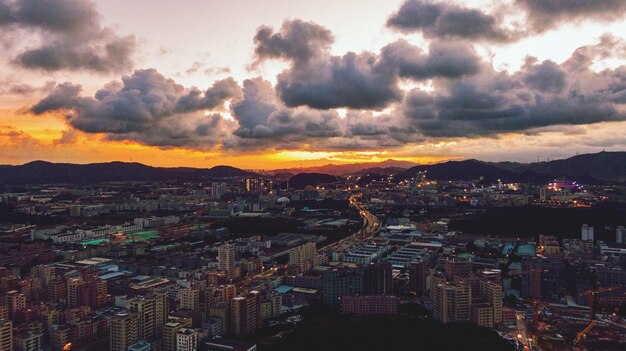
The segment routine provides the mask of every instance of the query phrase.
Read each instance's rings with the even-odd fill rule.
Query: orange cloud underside
[[[334,152],[297,150],[271,151],[249,154],[215,152],[184,149],[180,148],[162,149],[125,141],[109,141],[100,135],[89,134],[73,131],[75,135],[71,138],[64,139],[65,126],[61,124],[50,124],[44,119],[33,119],[26,117],[12,122],[8,125],[0,126],[0,164],[21,164],[39,159],[54,162],[88,163],[113,161],[138,162],[154,166],[171,167],[209,167],[217,165],[227,165],[247,169],[269,169],[314,166],[363,162],[378,162],[391,158],[423,163],[437,162],[450,157],[395,157],[393,153],[382,151]]]

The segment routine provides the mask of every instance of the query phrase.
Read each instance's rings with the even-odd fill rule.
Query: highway
[[[363,204],[358,201],[361,195],[361,194],[350,196],[349,200],[350,204],[358,209],[360,216],[364,219],[364,224],[360,230],[354,233],[354,234],[339,241],[323,248],[319,251],[326,251],[335,250],[347,246],[349,246],[360,243],[374,235],[380,229],[380,222],[376,216],[369,212]]]
[[[343,239],[328,246],[320,248],[318,252],[325,252],[360,243],[374,235],[380,229],[380,223],[377,217],[370,213],[363,204],[358,201],[358,198],[362,195],[358,194],[359,195],[352,195],[349,200],[350,204],[358,209],[361,217],[363,218],[364,222],[363,226],[356,232],[350,236]],[[277,267],[271,267],[263,271],[254,275],[245,277],[242,282],[237,283],[241,286],[246,284],[257,278],[266,278],[275,274]]]

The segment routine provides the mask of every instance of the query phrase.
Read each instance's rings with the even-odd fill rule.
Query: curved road
[[[357,200],[362,194],[352,195],[349,200],[350,204],[358,209],[360,215],[364,221],[363,227],[352,235],[321,249],[323,251],[334,249],[347,244],[351,245],[360,243],[374,235],[380,229],[380,222],[378,218],[368,211],[364,205]]]

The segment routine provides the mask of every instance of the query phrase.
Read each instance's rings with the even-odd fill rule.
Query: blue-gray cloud
[[[70,70],[86,70],[104,73],[124,72],[132,68],[132,56],[135,52],[136,42],[134,36],[119,36],[110,29],[101,26],[98,12],[93,2],[84,0],[0,0],[0,27],[4,40],[18,40],[11,37],[22,30],[37,38],[42,43],[15,53],[9,53],[14,64],[29,69],[39,69],[47,71]]]

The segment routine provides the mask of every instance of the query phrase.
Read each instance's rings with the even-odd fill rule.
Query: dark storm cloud
[[[495,43],[504,43],[516,41],[522,38],[538,34],[557,27],[567,22],[575,22],[591,20],[598,21],[608,21],[621,19],[626,13],[626,1],[622,0],[517,0],[512,4],[502,5],[503,11],[498,11],[494,14],[489,14],[477,9],[467,8],[439,1],[429,0],[406,0],[398,10],[390,16],[386,26],[405,33],[420,32],[427,38],[454,38],[475,41],[487,41]],[[525,16],[525,23],[515,23],[511,29],[503,24],[509,17],[522,12]]]
[[[561,66],[552,61],[547,60],[539,64],[533,64],[529,62],[526,65],[527,71],[523,78],[524,82],[531,88],[544,92],[549,92],[558,93],[562,91],[566,85],[567,73]]]
[[[341,56],[333,56],[329,52],[333,37],[324,28],[312,23],[297,21],[286,21],[278,33],[274,33],[271,28],[261,27],[257,32],[256,41],[257,62],[272,58],[282,58],[290,61],[290,67],[277,76],[276,90],[282,101],[289,107],[306,106],[318,109],[326,109],[342,107],[360,109],[383,109],[391,103],[401,99],[402,93],[398,86],[399,78],[422,80],[439,77],[452,78],[474,74],[479,70],[480,59],[468,44],[435,42],[431,43],[429,53],[424,53],[418,48],[404,41],[395,42],[382,49],[380,54],[368,52],[357,53],[349,52]]]
[[[404,118],[407,125],[425,135],[435,137],[459,137],[487,135],[509,132],[528,132],[538,128],[563,125],[583,125],[601,122],[626,120],[626,101],[622,100],[626,93],[626,67],[595,72],[590,68],[592,61],[586,57],[619,46],[617,41],[606,37],[600,45],[580,48],[562,65],[551,61],[540,62],[530,57],[521,70],[511,75],[490,70],[482,70],[480,74],[456,80],[437,82],[435,91],[427,92],[416,89],[406,95],[402,108]]]
[[[69,124],[82,131],[90,133],[108,133],[108,138],[114,140],[132,140],[151,145],[167,147],[171,146],[204,147],[209,148],[217,144],[229,128],[228,122],[218,114],[206,116],[204,110],[223,109],[225,101],[241,96],[240,89],[232,78],[217,82],[202,94],[196,89],[190,90],[165,77],[153,69],[135,71],[134,75],[122,77],[122,83],[116,82],[109,84],[97,92],[93,98],[80,96],[80,86],[67,83],[59,85],[54,91],[31,108],[32,113],[41,114],[52,111],[66,111]]]
[[[315,62],[312,66],[301,68],[295,66],[279,75],[276,88],[279,95],[286,105],[292,107],[305,105],[313,108],[324,109],[343,107],[362,109],[380,109],[401,98],[401,92],[397,85],[398,77],[385,67],[378,64],[378,57],[374,54],[365,52],[360,54],[348,53],[340,57],[335,56]]]
[[[453,78],[458,78],[467,75],[472,75],[477,73],[481,64],[481,60],[470,45],[456,42],[445,42],[433,41],[430,45],[428,55],[418,48],[403,40],[399,40],[386,46],[381,51],[381,60],[379,66],[397,70],[398,76],[420,80],[438,77]]]
[[[613,20],[622,18],[626,13],[626,1],[620,0],[516,0],[516,4],[525,10],[527,13],[529,23],[536,31],[544,31],[560,24],[565,21],[596,20]]]
[[[38,46],[28,47],[19,53],[13,53],[13,63],[28,69],[42,69],[47,71],[66,70],[88,70],[105,73],[126,71],[132,67],[132,57],[136,45],[134,37],[130,36],[124,37],[119,36],[109,29],[101,27],[99,16],[94,3],[90,1],[75,0],[0,0],[0,27],[3,31],[2,36],[10,39],[13,32],[25,31],[32,36],[39,37],[42,43]]]
[[[227,100],[240,98],[242,94],[241,89],[235,80],[231,77],[218,81],[217,81],[208,89],[203,93],[194,87],[191,91],[179,99],[175,111],[178,112],[187,112],[200,110],[215,109],[223,105]]]
[[[316,57],[324,55],[334,41],[334,37],[331,31],[321,26],[311,22],[306,22],[298,20],[284,22],[280,31],[275,33],[272,27],[263,26],[258,29],[254,38],[256,59],[261,60],[268,58],[276,58],[292,60],[297,63],[303,64]]]
[[[419,0],[408,0],[387,21],[388,26],[403,32],[410,32],[421,31],[428,38],[455,38],[501,42],[512,40],[514,35],[499,26],[499,19],[494,16],[485,13],[479,10],[466,8],[451,4]]]
[[[231,106],[233,116],[238,123],[238,128],[233,132],[236,137],[230,141],[228,147],[251,146],[271,146],[279,148],[283,145],[298,143],[304,143],[309,140],[331,138],[341,136],[342,128],[338,114],[333,111],[322,111],[305,108],[289,108],[285,106],[278,100],[270,82],[259,78],[245,80],[243,86],[244,98]]]

